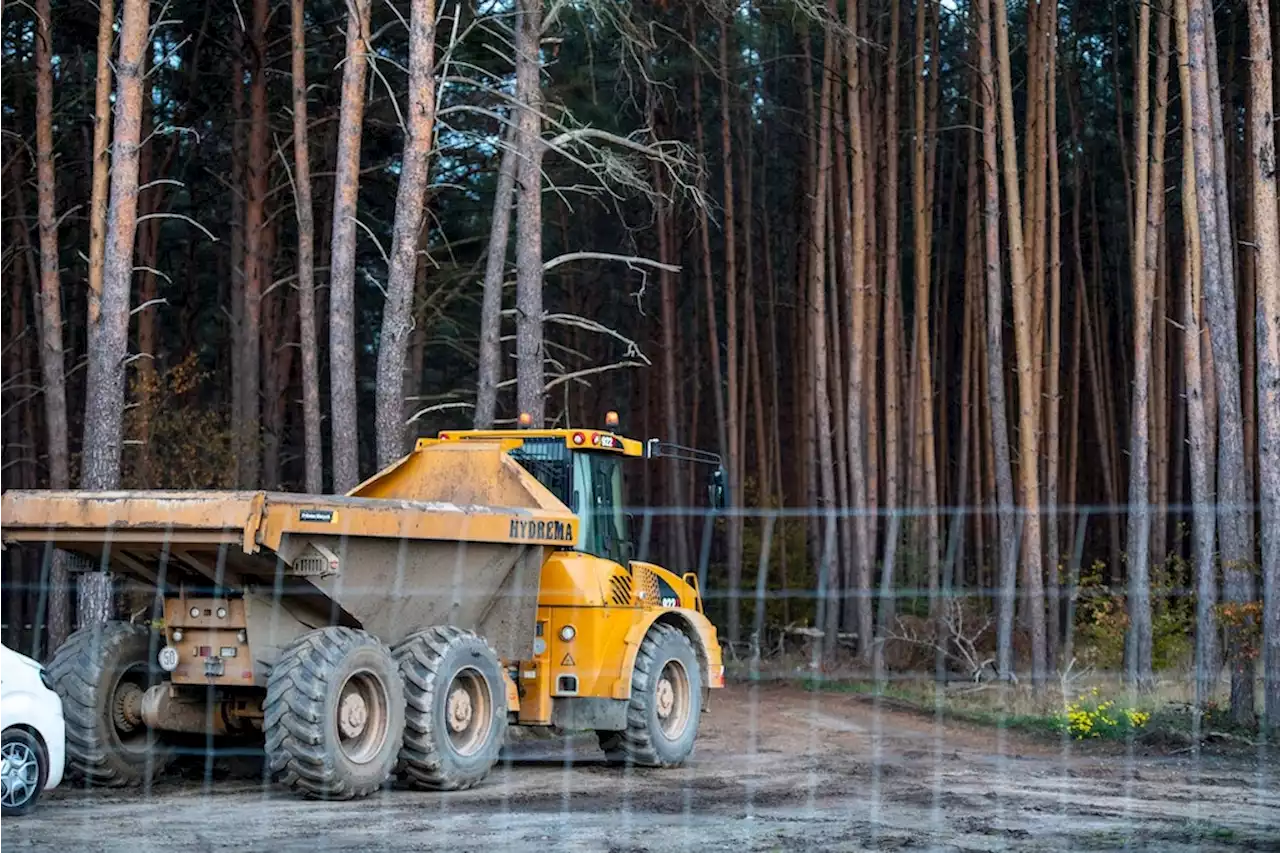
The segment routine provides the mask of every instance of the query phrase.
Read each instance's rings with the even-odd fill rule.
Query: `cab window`
[[[628,552],[623,502],[621,459],[606,453],[579,452],[574,455],[574,503],[580,519],[579,551],[626,565]]]

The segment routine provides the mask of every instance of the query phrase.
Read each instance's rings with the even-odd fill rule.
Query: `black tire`
[[[89,786],[118,787],[140,784],[158,775],[173,759],[172,748],[163,737],[139,722],[131,723],[121,716],[118,706],[129,692],[138,700],[137,692],[163,681],[163,674],[154,660],[159,645],[153,644],[150,630],[142,626],[119,621],[83,628],[73,633],[57,651],[47,671],[62,702],[65,723],[66,775]]]
[[[388,647],[366,631],[342,627],[329,627],[308,632],[288,647],[270,672],[264,709],[265,749],[268,769],[273,780],[309,798],[347,800],[368,796],[389,783],[404,732],[404,694],[399,673]]]
[[[4,817],[19,816],[28,813],[35,805],[46,784],[49,773],[49,761],[47,752],[39,738],[26,729],[12,727],[3,732],[1,749],[3,753],[5,770],[3,783],[0,787],[0,811]]]
[[[692,753],[697,736],[703,700],[701,668],[695,651],[687,636],[675,627],[660,622],[650,628],[638,651],[633,671],[626,729],[622,731],[597,731],[599,743],[610,763],[649,767],[673,767],[682,764]],[[666,715],[660,714],[660,707],[668,708]]]
[[[405,735],[396,774],[412,786],[429,790],[461,790],[473,787],[486,778],[497,761],[506,736],[507,724],[506,688],[500,661],[488,643],[475,633],[450,626],[438,626],[415,633],[396,646],[394,653],[404,680],[406,699]]]

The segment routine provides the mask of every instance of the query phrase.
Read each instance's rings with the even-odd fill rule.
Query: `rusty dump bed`
[[[86,558],[86,567],[103,566],[173,591],[180,585],[257,590],[255,594],[288,597],[290,606],[315,612],[313,620],[359,624],[392,642],[416,628],[442,623],[484,628],[496,646],[525,645],[533,627],[540,567],[549,549],[574,547],[579,525],[572,512],[505,453],[502,442],[426,443],[343,497],[260,491],[9,491],[0,502],[0,523],[4,543],[48,543]]]

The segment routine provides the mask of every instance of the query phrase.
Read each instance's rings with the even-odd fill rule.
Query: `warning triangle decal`
[[[561,666],[566,667],[571,667],[576,665],[572,655],[567,653],[564,657],[561,663]]]

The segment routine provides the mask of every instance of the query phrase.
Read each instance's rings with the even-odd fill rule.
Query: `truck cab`
[[[688,639],[698,658],[698,672],[688,681],[701,695],[687,700],[704,712],[710,690],[724,686],[723,662],[715,628],[705,617],[696,572],[677,573],[661,566],[634,559],[635,548],[625,502],[625,472],[630,462],[658,457],[687,459],[712,466],[708,491],[713,508],[723,507],[723,472],[718,455],[650,440],[644,443],[613,432],[618,416],[608,413],[605,430],[591,428],[440,431],[436,439],[422,439],[419,444],[500,440],[509,455],[579,519],[575,540],[552,552],[541,569],[533,659],[506,662],[519,696],[519,711],[512,723],[610,731],[623,729],[639,647],[654,625],[668,625]],[[661,680],[659,704],[684,702],[680,685]],[[621,646],[628,652],[620,657],[615,650]]]

